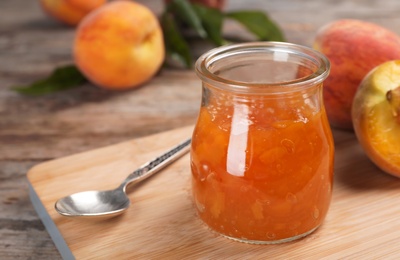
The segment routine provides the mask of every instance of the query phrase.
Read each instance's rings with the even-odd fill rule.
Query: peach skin
[[[356,91],[361,81],[370,70],[384,62],[396,59],[400,59],[400,37],[394,33],[382,27],[375,24],[362,21],[348,19],[350,20],[339,20],[331,23],[321,28],[315,37],[314,48],[325,54],[331,62],[331,70],[330,74],[324,83],[324,100],[330,124],[335,127],[345,129],[352,129],[351,106]]]
[[[48,15],[57,20],[69,25],[74,26],[78,24],[88,13],[100,6],[106,3],[107,0],[40,0],[41,5],[43,9]]]

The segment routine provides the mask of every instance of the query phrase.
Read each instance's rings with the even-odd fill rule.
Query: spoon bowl
[[[132,173],[122,182],[120,186],[113,190],[97,191],[86,191],[73,194],[60,199],[55,204],[55,208],[57,212],[63,216],[74,217],[92,217],[103,218],[116,216],[124,212],[130,205],[130,201],[126,193],[126,187],[130,184],[136,183],[149,177],[182,156],[189,151],[191,140],[190,138],[171,149],[153,160],[146,163]]]
[[[76,193],[58,200],[55,205],[57,212],[64,216],[70,216],[101,217],[105,215],[110,216],[108,217],[116,216],[124,212],[130,205],[130,201],[123,190],[119,189],[114,190],[98,191],[88,191]]]

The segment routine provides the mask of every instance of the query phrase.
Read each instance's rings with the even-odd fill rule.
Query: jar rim
[[[195,69],[197,74],[203,82],[215,87],[229,91],[241,93],[260,93],[277,94],[295,92],[320,84],[326,79],[330,71],[330,63],[327,57],[323,54],[311,48],[293,43],[267,41],[269,42],[251,42],[227,45],[215,48],[205,53],[198,58],[195,64]],[[240,52],[249,51],[261,51],[270,50],[270,51],[297,55],[317,65],[317,69],[312,73],[304,77],[286,81],[269,83],[258,83],[237,81],[218,76],[210,70],[211,65],[215,62]],[[269,88],[265,86],[274,87]]]

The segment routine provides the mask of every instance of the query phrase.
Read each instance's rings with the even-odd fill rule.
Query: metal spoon
[[[130,201],[126,194],[126,189],[127,185],[139,182],[149,177],[182,156],[189,151],[191,140],[190,138],[160,156],[146,163],[132,173],[114,190],[98,191],[86,191],[73,194],[60,199],[55,204],[55,208],[58,213],[64,216],[75,217],[95,217],[100,218],[112,217],[120,214],[126,210],[130,205]]]

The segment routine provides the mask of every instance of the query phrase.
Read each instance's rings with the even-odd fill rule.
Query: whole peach
[[[400,37],[394,33],[378,25],[360,20],[345,19],[333,22],[321,28],[317,34],[314,43],[314,48],[325,54],[331,62],[331,70],[330,74],[324,83],[324,100],[330,124],[335,127],[346,129],[352,129],[351,106],[356,91],[361,81],[370,70],[382,63],[391,60],[400,59]]]
[[[132,1],[113,1],[99,8],[92,12],[82,20],[77,29],[74,45],[74,56],[75,62],[79,69],[90,81],[99,86],[110,89],[125,89],[137,87],[150,79],[158,71],[164,60],[165,54],[163,37],[161,27],[157,18],[152,11],[143,5]]]
[[[108,0],[40,0],[41,5],[45,12],[49,14],[52,17],[66,24],[73,26],[78,24],[82,19],[85,16],[91,11],[104,4]]]

